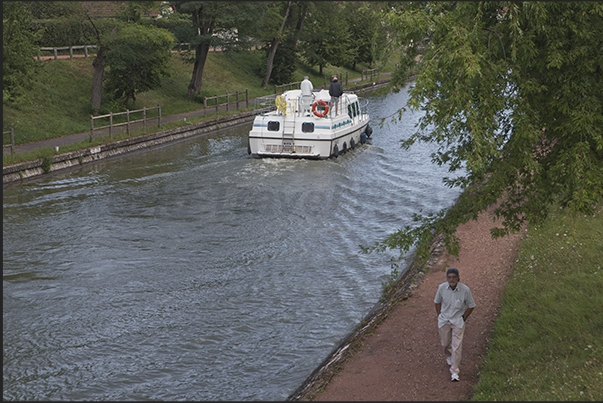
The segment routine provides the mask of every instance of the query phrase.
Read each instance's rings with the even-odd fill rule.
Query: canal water
[[[14,400],[285,400],[357,325],[380,299],[382,282],[387,279],[395,253],[363,254],[359,245],[369,246],[412,221],[413,212],[434,212],[454,203],[459,193],[441,184],[447,170],[430,163],[430,146],[418,146],[405,152],[399,142],[411,134],[420,114],[405,113],[400,123],[378,127],[379,118],[391,115],[408,100],[407,87],[401,93],[368,97],[374,132],[369,142],[335,159],[325,161],[253,159],[246,153],[249,124],[121,158],[106,161],[3,188],[3,399]]]

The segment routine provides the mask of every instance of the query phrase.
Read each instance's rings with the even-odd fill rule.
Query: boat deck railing
[[[277,96],[276,94],[272,94],[264,96],[255,98],[254,103],[254,116],[264,114],[272,111],[276,109],[275,101]]]
[[[366,114],[368,114],[368,110],[369,100],[365,98],[359,98],[358,104],[360,111],[361,115]]]
[[[305,103],[302,102],[302,95],[296,98],[286,99],[285,105],[285,111],[287,116],[302,116],[307,113],[312,113],[312,105],[317,101],[315,97]],[[281,95],[273,94],[272,94],[261,97],[254,98],[254,117],[257,115],[262,115],[277,110],[277,98],[281,97]],[[340,98],[340,100],[337,106],[337,111],[331,110],[334,106],[330,104],[330,100],[324,100],[329,106],[330,110],[327,116],[333,116],[331,112],[340,113],[344,113],[347,109],[347,105],[350,104],[348,94],[344,93]],[[358,98],[358,103],[361,114],[367,114],[369,101],[365,99]],[[283,110],[279,110],[281,114],[283,114]]]

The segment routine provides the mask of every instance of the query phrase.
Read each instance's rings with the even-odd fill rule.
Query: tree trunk
[[[266,73],[261,85],[263,89],[266,89],[268,83],[270,78],[274,59],[279,42],[280,44],[280,39],[278,38],[274,38],[270,50],[267,62],[266,71]]]
[[[308,5],[307,1],[302,3],[303,10],[302,14],[299,20],[293,42],[294,47],[297,47],[298,41],[303,28],[303,25],[308,12]]]
[[[94,70],[93,71],[93,85],[92,90],[91,103],[93,114],[100,114],[102,91],[102,86],[104,73],[105,63],[105,50],[103,46],[100,46],[95,59],[93,63]]]
[[[196,54],[196,59],[194,65],[192,77],[190,83],[188,87],[188,92],[189,98],[193,96],[200,93],[202,85],[202,76],[204,68],[205,63],[208,55],[209,49],[209,44],[205,43],[201,43],[196,46],[195,50]]]
[[[100,114],[102,92],[102,87],[104,74],[105,62],[106,60],[105,53],[107,49],[103,45],[101,41],[100,32],[89,15],[87,13],[86,16],[91,25],[97,40],[98,51],[94,61],[93,62],[93,84],[91,98],[91,106],[93,114]],[[112,31],[115,32],[115,27]]]
[[[292,3],[293,2],[289,1],[282,23],[280,27],[278,35],[273,39],[270,50],[267,63],[266,73],[261,85],[263,89],[266,89],[268,83],[270,78],[273,66],[274,58],[286,23],[290,10]]]

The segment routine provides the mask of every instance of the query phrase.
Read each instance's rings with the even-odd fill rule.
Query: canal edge
[[[153,147],[187,139],[195,136],[202,135],[221,129],[246,123],[252,119],[254,111],[248,111],[236,115],[214,119],[197,124],[162,131],[79,150],[53,155],[48,162],[42,158],[10,165],[3,167],[3,185],[14,182],[53,173],[67,169],[81,166],[101,160],[114,157],[121,156]]]
[[[225,128],[244,124],[253,120],[254,111],[246,111],[229,116],[216,118],[196,124],[158,132],[129,139],[109,143],[102,145],[54,155],[46,159],[42,158],[9,165],[3,167],[3,186],[16,182],[62,171],[96,162],[100,160],[122,156],[156,146],[175,142],[210,133]],[[358,91],[362,93],[372,91],[386,87],[392,79],[388,77],[377,81],[348,88],[349,91]]]
[[[446,249],[443,235],[436,236],[431,245],[428,259],[424,262],[419,261],[417,257],[413,255],[404,273],[395,283],[389,291],[383,295],[381,299],[372,309],[350,335],[344,339],[293,393],[288,396],[287,401],[311,401],[317,393],[319,393],[342,368],[344,363],[358,350],[367,336],[386,318],[393,307],[400,302],[409,298],[422,283],[429,270],[440,263],[445,256]]]

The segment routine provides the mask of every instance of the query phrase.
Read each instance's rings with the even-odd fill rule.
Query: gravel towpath
[[[365,340],[359,350],[343,364],[341,368],[320,393],[300,399],[320,401],[457,401],[470,399],[474,386],[478,383],[480,363],[486,352],[487,346],[500,305],[501,296],[517,257],[518,248],[526,230],[493,241],[488,231],[494,226],[490,212],[480,214],[477,220],[459,226],[457,233],[459,237],[461,249],[458,260],[452,260],[444,254],[425,277],[422,283],[410,297],[400,302],[392,308],[389,314]],[[460,371],[460,382],[452,382],[437,332],[437,318],[433,300],[439,284],[445,282],[445,270],[449,267],[459,268],[461,281],[469,286],[476,302],[476,308],[467,322]]]

